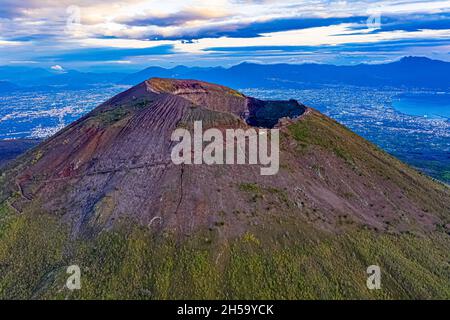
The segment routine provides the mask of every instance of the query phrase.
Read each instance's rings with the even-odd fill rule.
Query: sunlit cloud
[[[55,65],[51,66],[51,69],[58,72],[62,72],[65,71],[63,67],[59,65]]]
[[[0,38],[0,47],[3,46],[18,46],[23,45],[23,43],[19,41],[15,41],[1,40]]]
[[[390,40],[416,39],[441,38],[450,40],[450,29],[442,30],[424,30],[412,32],[398,31],[375,33],[365,33],[358,32],[356,35],[352,25],[342,25],[305,29],[263,34],[259,37],[247,39],[237,38],[215,38],[203,39],[190,43],[180,43],[176,44],[175,49],[182,51],[195,52],[199,53],[209,48],[218,47],[267,46],[309,46],[332,45],[339,45],[351,43],[373,43]]]
[[[295,53],[291,47],[311,47],[307,51],[312,52],[314,47],[327,46],[339,47],[354,44],[372,44],[401,41],[408,41],[409,49],[406,45],[399,51],[392,51],[392,55],[415,53],[413,41],[428,42],[434,49],[429,53],[447,60],[450,29],[450,1],[381,1],[279,0],[255,1],[221,0],[210,1],[190,0],[183,1],[175,0],[112,0],[107,2],[98,0],[25,0],[21,1],[3,0],[0,14],[0,65],[13,61],[39,61],[53,65],[62,60],[67,66],[77,62],[108,63],[115,61],[129,61],[121,64],[146,63],[146,61],[157,61],[164,55],[176,61],[189,57],[189,62],[208,62],[215,60],[219,63],[241,59],[232,49],[251,47],[276,47],[277,57],[283,60],[283,54],[291,60],[294,54],[301,54],[300,49]],[[375,28],[367,24],[368,18],[379,21],[380,26]],[[258,50],[251,58],[263,61],[262,50]],[[437,46],[434,40],[445,41]],[[248,49],[246,58],[251,55]]]

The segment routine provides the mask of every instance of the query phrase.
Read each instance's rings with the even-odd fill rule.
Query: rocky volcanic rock
[[[450,192],[448,187],[414,170],[322,114],[295,101],[260,101],[225,87],[193,80],[173,80],[152,78],[114,97],[68,127],[0,170],[0,298],[17,299],[294,299],[362,299],[429,298],[450,299],[449,262],[450,257]],[[275,175],[261,176],[259,165],[175,165],[171,160],[171,133],[178,128],[192,129],[195,120],[202,120],[204,129],[213,127],[223,131],[229,128],[274,127],[280,130],[280,171]],[[378,265],[382,273],[382,290],[367,290],[366,271],[369,265]],[[82,272],[81,290],[66,290],[67,267],[76,264]]]
[[[121,221],[132,220],[153,230],[172,230],[177,233],[187,235],[200,228],[223,224],[223,236],[231,236],[243,233],[250,224],[264,224],[280,215],[298,217],[327,230],[338,230],[348,225],[357,224],[380,230],[431,230],[447,221],[450,210],[449,189],[423,176],[321,114],[295,101],[260,101],[225,87],[193,80],[175,80],[152,78],[110,99],[9,166],[2,174],[5,183],[0,200],[8,200],[18,212],[41,211],[55,214],[71,225],[74,233],[108,228]],[[247,128],[254,126],[270,128],[276,126],[281,130],[280,172],[274,176],[261,176],[258,165],[173,165],[169,155],[174,144],[170,140],[172,132],[178,127],[189,127],[194,120],[202,120],[204,127],[231,128]],[[12,199],[10,194],[20,194]]]

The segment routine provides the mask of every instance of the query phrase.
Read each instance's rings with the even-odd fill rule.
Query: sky
[[[0,65],[17,66],[36,66],[49,68],[56,72],[64,72],[70,69],[105,71],[137,70],[150,66],[172,67],[177,65],[198,66],[231,66],[244,61],[260,63],[299,63],[310,62],[339,64],[378,63],[396,60],[403,56],[426,56],[430,58],[450,61],[450,1],[399,1],[261,0],[211,0],[207,1],[191,0],[178,1],[166,0],[107,0],[0,0]]]

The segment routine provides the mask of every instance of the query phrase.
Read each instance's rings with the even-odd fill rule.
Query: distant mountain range
[[[154,76],[160,77],[187,78],[200,79],[206,81],[210,81],[237,88],[252,87],[277,88],[298,88],[319,85],[332,85],[381,86],[435,88],[445,89],[449,87],[450,79],[450,63],[426,58],[412,57],[406,57],[392,63],[371,65],[367,64],[361,64],[353,66],[340,66],[321,64],[277,64],[265,65],[249,63],[242,63],[227,69],[223,68],[191,68],[180,66],[170,69],[151,67],[126,77],[123,82],[127,84],[136,84]]]
[[[245,62],[228,68],[218,67],[193,67],[179,66],[168,69],[160,67],[150,67],[134,74],[118,73],[102,73],[80,72],[73,70],[65,72],[53,72],[40,68],[8,67],[0,67],[0,81],[5,81],[21,87],[34,90],[69,89],[73,90],[89,88],[103,84],[120,84],[135,85],[152,77],[196,79],[218,83],[235,88],[304,88],[327,85],[349,85],[371,87],[396,87],[438,89],[445,90],[449,89],[450,79],[450,63],[421,57],[405,57],[395,62],[383,64],[361,64],[349,66],[338,66],[334,65],[309,63],[305,64],[274,64],[264,65]],[[5,91],[4,86],[0,84],[0,92]]]
[[[102,84],[111,84],[120,83],[123,78],[128,75],[125,73],[104,73],[82,72],[71,70],[60,72],[49,71],[42,68],[37,68],[15,67],[4,66],[0,68],[0,92],[6,91],[2,82],[14,85],[15,89],[30,90],[44,90],[67,89],[71,90],[84,89],[93,87],[97,87]]]

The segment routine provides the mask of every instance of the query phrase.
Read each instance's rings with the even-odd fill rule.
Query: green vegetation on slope
[[[304,154],[319,149],[326,152],[331,151],[346,162],[357,175],[368,178],[367,183],[377,184],[383,181],[398,186],[406,194],[409,199],[422,206],[423,212],[434,212],[446,223],[450,223],[450,207],[448,203],[449,187],[432,179],[415,170],[349,130],[337,122],[317,112],[313,111],[301,120],[289,126],[289,133],[298,143],[297,152]]]
[[[259,201],[262,197],[279,199],[275,203],[288,203],[275,209],[280,213],[276,217],[254,211],[262,219],[256,224],[247,225],[240,237],[224,237],[221,228],[227,228],[227,224],[218,221],[214,227],[185,236],[165,232],[154,233],[133,223],[129,225],[117,225],[96,235],[77,234],[77,238],[71,238],[69,227],[60,222],[56,215],[45,215],[36,199],[19,214],[6,202],[0,205],[0,298],[87,299],[101,298],[154,299],[338,299],[354,298],[387,299],[450,298],[450,244],[448,230],[445,225],[448,221],[448,193],[444,187],[423,176],[326,117],[313,113],[290,126],[288,134],[295,138],[294,148],[300,153],[332,151],[359,175],[367,177],[367,183],[377,184],[383,179],[401,188],[411,200],[421,204],[424,210],[441,216],[444,225],[431,233],[399,231],[391,233],[364,229],[361,225],[350,224],[336,232],[327,232],[303,218],[295,211],[284,210],[291,202],[285,190],[254,182],[241,183],[237,178],[234,187],[251,201]],[[67,266],[80,265],[82,273],[81,290],[70,291],[65,287]],[[368,290],[366,286],[366,268],[371,265],[379,265],[382,271],[381,290]],[[34,153],[31,159],[23,158],[12,170],[19,172],[38,156]],[[100,118],[107,123],[122,121],[112,113],[112,117]],[[6,199],[13,190],[0,187],[0,195]],[[187,114],[194,119],[205,111],[194,109]],[[14,175],[0,175],[0,185]],[[313,170],[322,171],[320,165],[316,165]],[[15,189],[15,197],[21,197],[21,193]],[[352,198],[354,194],[346,193],[345,197]],[[211,121],[216,119],[210,114]]]
[[[177,239],[169,234],[154,235],[141,228],[129,226],[103,232],[95,238],[69,240],[66,229],[52,218],[45,215],[18,216],[11,214],[6,206],[0,208],[1,219],[0,240],[0,298],[91,299],[95,298],[158,299],[253,299],[278,299],[411,298],[450,298],[450,248],[447,234],[439,232],[429,236],[420,236],[409,234],[378,234],[372,231],[355,229],[339,235],[333,235],[317,230],[311,225],[286,220],[275,229],[267,230],[255,228],[237,239],[225,242],[218,240],[213,231],[201,231],[184,240]],[[370,291],[366,287],[366,268],[373,264],[380,265],[382,272],[382,289]],[[66,267],[74,264],[79,265],[82,273],[80,290],[71,291],[64,287],[67,278]]]
[[[63,258],[63,248],[67,239],[67,235],[62,226],[57,223],[55,218],[48,216],[19,216],[12,213],[5,203],[0,206],[0,298],[31,298],[38,293],[41,288],[45,287],[48,278],[60,268],[64,265]]]

